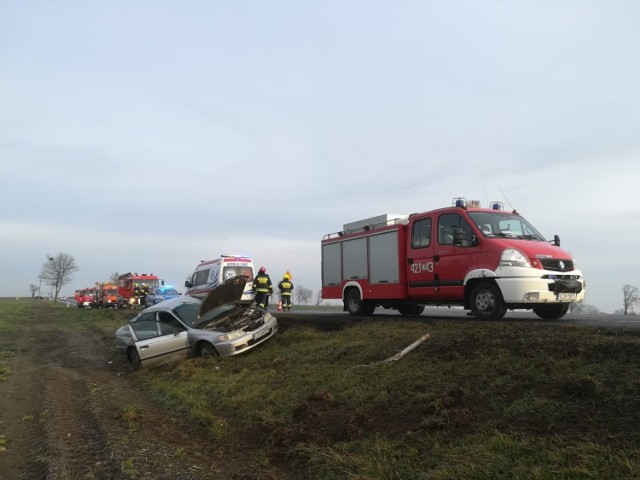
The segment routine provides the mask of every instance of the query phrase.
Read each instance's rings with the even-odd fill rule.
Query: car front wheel
[[[128,352],[128,356],[130,364],[133,370],[139,370],[141,366],[141,360],[138,352],[136,348],[130,348]]]
[[[217,353],[215,349],[211,343],[207,342],[200,342],[196,348],[196,355],[205,358],[209,358],[216,357]]]

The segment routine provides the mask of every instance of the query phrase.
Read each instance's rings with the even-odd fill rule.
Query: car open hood
[[[215,287],[203,300],[199,312],[198,317],[201,317],[213,309],[229,303],[236,303],[240,301],[242,295],[247,282],[247,278],[243,276],[236,276]]]

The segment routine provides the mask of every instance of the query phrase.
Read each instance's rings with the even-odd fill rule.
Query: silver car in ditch
[[[240,275],[221,284],[213,290],[203,300],[188,295],[161,302],[142,311],[116,332],[116,343],[119,352],[130,361],[134,368],[153,366],[192,356],[232,356],[249,350],[272,337],[277,331],[277,319],[266,310],[240,304],[240,299],[248,279]]]

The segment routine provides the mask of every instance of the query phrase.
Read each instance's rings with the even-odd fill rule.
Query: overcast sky
[[[450,205],[453,197],[501,202],[516,209],[549,239],[560,234],[562,245],[574,255],[587,280],[586,302],[609,314],[622,307],[622,285],[639,286],[640,183],[640,2],[630,1],[307,1],[31,1],[7,0],[0,3],[0,296],[27,296],[49,254],[69,253],[80,268],[62,294],[108,279],[113,272],[153,272],[180,289],[199,261],[233,253],[249,255],[276,280],[289,269],[296,285],[320,291],[320,242],[324,234],[340,230],[345,223],[385,213],[413,213]]]

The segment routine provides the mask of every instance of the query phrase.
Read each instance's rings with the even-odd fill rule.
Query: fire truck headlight
[[[505,249],[502,253],[500,261],[500,267],[520,267],[531,268],[531,265],[527,258],[519,251],[515,249]]]

